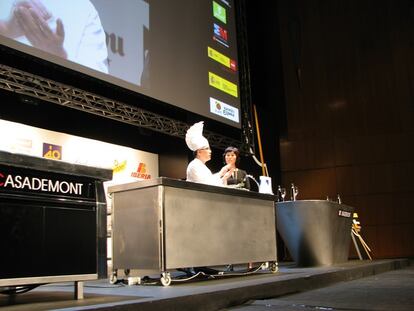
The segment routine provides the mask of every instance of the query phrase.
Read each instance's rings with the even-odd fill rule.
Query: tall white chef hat
[[[205,122],[201,121],[192,125],[187,131],[185,139],[186,143],[190,150],[195,151],[204,148],[209,147],[209,143],[207,139],[203,136],[203,129],[204,123]]]

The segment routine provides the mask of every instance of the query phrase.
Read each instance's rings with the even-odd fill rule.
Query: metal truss
[[[155,113],[113,100],[67,85],[19,70],[0,64],[0,88],[9,91],[29,96],[56,104],[75,109],[139,127],[148,129],[168,135],[185,139],[186,130],[191,126],[183,122],[159,115]],[[229,146],[238,146],[241,142],[225,136],[208,131],[203,132],[212,147],[223,149]]]
[[[255,143],[255,136],[254,125],[252,115],[252,105],[250,73],[249,54],[247,30],[247,18],[246,14],[247,10],[246,3],[249,0],[240,0],[236,6],[236,16],[237,36],[239,59],[240,87],[241,89],[240,96],[242,127],[241,129],[242,133],[242,139],[241,152],[248,155],[254,155]]]

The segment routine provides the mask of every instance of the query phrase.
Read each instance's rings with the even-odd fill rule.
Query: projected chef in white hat
[[[227,179],[231,176],[232,172],[229,165],[225,165],[218,173],[213,174],[209,168],[204,164],[211,159],[211,151],[208,140],[203,135],[203,129],[204,123],[201,121],[191,126],[187,131],[185,139],[187,145],[194,153],[194,158],[187,167],[187,181],[222,186],[227,184]]]

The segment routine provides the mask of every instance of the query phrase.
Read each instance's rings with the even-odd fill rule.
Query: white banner
[[[158,177],[158,155],[122,146],[62,133],[47,130],[12,122],[3,120],[0,120],[0,133],[3,133],[0,142],[0,150],[63,161],[71,163],[109,169],[113,169],[113,180],[109,183],[116,184]]]

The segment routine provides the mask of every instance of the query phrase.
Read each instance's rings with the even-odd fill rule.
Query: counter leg
[[[74,299],[77,300],[84,299],[84,282],[82,281],[75,281],[74,284],[75,288],[74,295]]]

